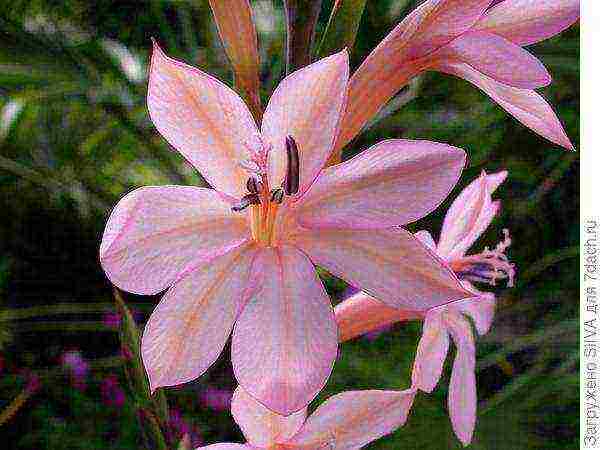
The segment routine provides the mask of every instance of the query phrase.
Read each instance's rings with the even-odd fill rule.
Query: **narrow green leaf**
[[[366,2],[366,0],[336,0],[333,7],[329,20],[318,49],[317,53],[320,58],[333,54],[345,48],[350,52],[354,45],[359,26]]]
[[[143,439],[144,439],[146,448],[150,450],[166,450],[169,448],[166,441],[160,425],[153,413],[141,407],[137,412],[138,423],[142,432]]]
[[[118,290],[114,288],[114,295],[117,309],[121,317],[120,337],[123,352],[125,356],[125,371],[129,384],[129,386],[137,402],[144,407],[152,409],[154,413],[161,421],[166,422],[168,418],[168,408],[165,396],[163,390],[157,390],[155,394],[151,396],[148,379],[145,372],[141,355],[141,343],[139,331],[131,313],[125,304]]]

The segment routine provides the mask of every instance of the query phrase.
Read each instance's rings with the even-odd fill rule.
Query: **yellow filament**
[[[255,242],[259,240],[260,229],[261,219],[260,221],[261,215],[261,205],[251,205],[251,226],[252,236]]]
[[[266,240],[267,246],[272,246],[274,239],[274,228],[275,222],[278,206],[276,203],[270,203],[270,206],[267,218]]]
[[[253,240],[266,246],[272,246],[274,241],[274,235],[276,216],[277,216],[278,204],[271,202],[267,202],[266,204],[254,205],[251,206],[251,229]]]

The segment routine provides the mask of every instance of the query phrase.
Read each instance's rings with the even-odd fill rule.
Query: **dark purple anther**
[[[244,196],[237,205],[232,206],[232,211],[237,212],[244,210],[246,208],[251,205],[255,205],[260,204],[260,199],[257,193],[252,193]]]
[[[249,193],[254,194],[258,194],[262,188],[262,184],[255,178],[254,177],[250,177],[247,181],[246,186]]]
[[[283,200],[284,194],[284,193],[283,189],[279,188],[278,188],[271,191],[271,201],[278,204],[281,204]]]
[[[293,137],[288,135],[286,138],[287,164],[287,169],[285,179],[283,185],[286,195],[293,195],[297,193],[299,189],[299,152],[298,147]]]

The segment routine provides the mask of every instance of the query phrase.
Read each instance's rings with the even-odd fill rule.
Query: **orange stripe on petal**
[[[209,183],[216,189],[233,197],[240,198],[245,192],[247,172],[239,166],[240,162],[249,158],[246,143],[254,137],[258,131],[252,115],[243,101],[234,91],[213,77],[193,67],[170,58],[169,59],[155,43],[150,70],[148,92],[148,107],[151,119],[164,138],[195,166]]]
[[[310,260],[293,247],[286,246],[277,248],[265,248],[258,256],[251,277],[260,277],[262,281],[261,288],[255,292],[236,323],[232,341],[232,360],[236,378],[245,391],[271,410],[283,415],[289,415],[303,409],[323,387],[331,372],[337,353],[337,329],[331,304]]]

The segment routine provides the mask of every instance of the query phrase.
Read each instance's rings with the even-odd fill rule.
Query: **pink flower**
[[[350,338],[388,324],[404,320],[424,319],[423,334],[418,346],[413,369],[413,386],[428,393],[434,389],[441,375],[448,350],[450,337],[456,346],[457,352],[451,375],[448,402],[450,417],[456,434],[465,445],[471,441],[475,423],[477,399],[475,381],[475,342],[467,316],[473,320],[479,334],[483,335],[490,330],[495,308],[495,297],[492,293],[479,291],[471,283],[495,285],[498,280],[507,280],[508,287],[513,284],[514,268],[504,254],[511,242],[505,229],[505,239],[493,250],[486,249],[479,254],[467,255],[467,251],[488,226],[500,209],[500,202],[492,200],[491,195],[507,177],[507,171],[487,175],[484,171],[481,176],[464,189],[451,206],[444,221],[440,239],[437,245],[427,231],[420,231],[416,235],[423,243],[442,258],[453,270],[466,288],[475,294],[476,298],[463,300],[425,312],[392,308],[363,293],[357,294],[336,307],[336,319],[340,326],[340,336]]]
[[[540,61],[521,47],[547,39],[567,28],[579,19],[579,0],[508,0],[497,2],[490,0],[427,0],[402,21],[371,53],[353,75],[349,84],[348,103],[336,147],[339,152],[380,109],[390,99],[412,78],[423,71],[434,70],[458,76],[477,86],[509,113],[528,127],[551,141],[568,149],[574,149],[551,107],[534,89],[550,84],[551,77]]]
[[[332,149],[346,95],[349,66],[345,51],[319,61],[286,77],[274,92],[264,114],[260,134],[244,102],[232,90],[205,73],[169,58],[155,45],[150,72],[148,99],[150,115],[161,134],[200,171],[214,189],[178,186],[148,187],[135,190],[121,200],[108,220],[100,251],[101,264],[110,280],[121,289],[139,294],[154,294],[169,288],[147,323],[142,339],[142,354],[152,390],[193,380],[206,371],[218,357],[233,330],[232,357],[235,376],[244,389],[272,410],[282,414],[295,413],[307,405],[322,388],[331,371],[337,354],[337,329],[331,304],[312,264],[318,264],[391,305],[425,309],[470,296],[447,267],[408,232],[396,227],[414,221],[435,209],[456,183],[466,159],[463,151],[447,145],[424,141],[386,140],[347,162],[323,169]]]
[[[257,450],[264,449],[297,450],[358,449],[379,438],[392,432],[406,422],[415,394],[415,390],[397,391],[381,391],[373,390],[344,392],[333,396],[320,405],[310,417],[306,418],[306,408],[286,417],[274,413],[257,402],[239,386],[234,393],[231,411],[248,442],[247,444],[226,443],[214,444],[197,450]]]

